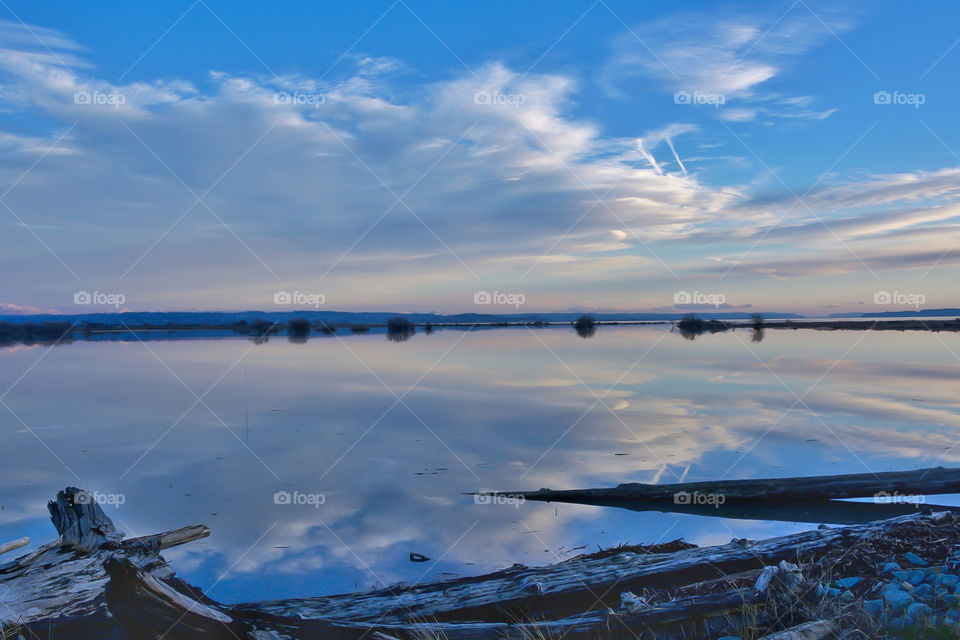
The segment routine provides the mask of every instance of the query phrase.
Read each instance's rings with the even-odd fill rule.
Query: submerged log
[[[680,505],[695,504],[699,497],[715,496],[712,501],[727,504],[742,502],[785,501],[811,501],[850,498],[875,497],[884,504],[909,496],[960,493],[960,469],[937,467],[909,471],[747,480],[713,481],[670,484],[625,483],[612,488],[598,488],[578,490],[561,490],[541,489],[537,491],[497,492],[477,492],[476,495],[522,497],[527,500],[554,502],[582,502],[600,500],[609,503],[620,501],[643,502],[666,502]]]
[[[677,513],[731,519],[773,521],[801,523],[847,525],[860,524],[918,513],[921,507],[928,512],[960,512],[960,507],[933,504],[901,503],[887,504],[833,500],[799,501],[744,501],[720,504],[678,504],[662,501],[634,501],[619,499],[588,498],[581,500],[567,499],[562,502],[617,508],[640,512],[656,511],[664,513]]]

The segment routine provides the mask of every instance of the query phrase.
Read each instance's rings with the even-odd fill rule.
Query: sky
[[[311,309],[463,312],[771,310],[810,314],[958,306],[952,287],[960,255],[960,139],[955,109],[960,97],[960,16],[950,2],[794,2],[754,3],[506,2],[232,3],[209,0],[121,5],[1,0],[0,16],[0,313],[178,310]]]

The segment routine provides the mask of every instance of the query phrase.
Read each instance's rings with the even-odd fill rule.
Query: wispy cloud
[[[616,41],[614,51],[599,80],[611,96],[624,97],[639,86],[648,92],[650,79],[654,80],[665,95],[681,91],[693,103],[701,95],[704,104],[718,102],[721,106],[714,111],[719,118],[735,121],[750,121],[760,117],[822,119],[834,112],[833,108],[813,108],[814,98],[810,96],[792,96],[775,87],[773,81],[788,69],[791,62],[831,37],[826,28],[810,13],[797,5],[782,16],[749,14],[729,15],[717,9],[712,15],[694,14],[671,15],[637,27],[643,43],[633,36],[623,36]],[[836,32],[843,32],[847,26],[836,19],[831,27]]]

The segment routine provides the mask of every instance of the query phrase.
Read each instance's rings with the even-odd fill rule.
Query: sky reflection
[[[957,462],[958,404],[955,388],[957,336],[931,333],[778,332],[755,344],[747,331],[684,340],[662,327],[601,327],[586,341],[567,328],[418,333],[405,343],[388,343],[382,335],[313,336],[303,345],[278,338],[257,346],[246,339],[89,343],[0,350],[0,384],[8,410],[0,412],[2,506],[0,536],[30,535],[37,545],[53,538],[44,503],[66,484],[125,497],[124,505],[104,508],[130,536],[204,522],[214,531],[210,538],[167,553],[180,575],[224,602],[331,593],[446,574],[473,574],[513,564],[545,564],[588,549],[624,542],[647,543],[683,536],[696,543],[717,543],[802,529],[812,525],[729,520],[559,504],[482,505],[463,491],[610,486],[626,481],[667,482],[909,469]],[[276,492],[323,497],[323,504],[276,504]],[[410,563],[409,552],[422,553],[438,563]]]

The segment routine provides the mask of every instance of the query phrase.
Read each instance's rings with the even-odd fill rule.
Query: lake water
[[[0,350],[0,421],[0,539],[29,535],[37,545],[55,537],[44,504],[67,484],[98,493],[106,511],[127,535],[144,535],[200,522],[211,526],[212,537],[165,553],[179,575],[224,602],[337,593],[391,583],[486,572],[518,562],[535,566],[622,542],[649,543],[682,537],[699,544],[724,543],[733,537],[767,537],[816,525],[727,519],[560,504],[478,504],[463,491],[611,486],[627,481],[666,482],[898,470],[957,463],[960,452],[960,396],[957,381],[960,336],[933,333],[772,331],[759,344],[745,331],[683,339],[667,327],[603,326],[588,340],[565,328],[419,332],[407,342],[388,342],[383,334],[313,336],[303,345],[280,336],[258,345],[245,338],[77,343],[48,347],[10,347]],[[431,562],[410,562],[411,551],[431,558]]]

